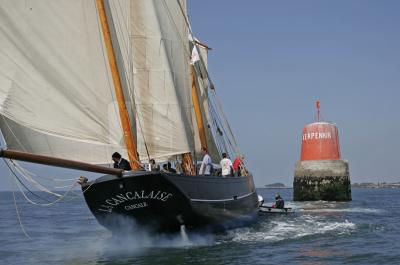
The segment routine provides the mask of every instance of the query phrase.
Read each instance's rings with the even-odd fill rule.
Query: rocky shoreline
[[[400,182],[393,183],[379,182],[377,183],[352,183],[351,187],[354,188],[400,188]]]

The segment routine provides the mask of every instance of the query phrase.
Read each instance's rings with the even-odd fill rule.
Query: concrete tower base
[[[342,160],[308,160],[306,161],[300,161],[296,163],[295,173],[293,186],[294,190],[294,201],[313,201],[317,200],[332,201],[351,201],[351,190],[348,163]]]

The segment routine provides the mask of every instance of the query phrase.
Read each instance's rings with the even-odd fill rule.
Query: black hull
[[[82,186],[85,199],[91,211],[100,224],[114,232],[123,232],[125,227],[135,224],[146,226],[149,230],[159,232],[178,231],[183,224],[189,229],[210,229],[215,230],[226,229],[243,225],[254,221],[257,216],[258,206],[258,200],[252,177],[235,177],[194,176],[147,172],[130,172],[122,178],[109,175],[104,176],[94,181]]]

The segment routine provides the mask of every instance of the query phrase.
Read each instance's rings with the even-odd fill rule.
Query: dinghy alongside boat
[[[259,212],[266,213],[291,213],[295,211],[291,208],[290,207],[278,208],[271,206],[265,206],[264,203],[264,198],[260,195],[258,195]]]
[[[259,211],[263,213],[293,213],[294,211],[293,209],[289,207],[290,208],[275,208],[271,206],[260,206]]]

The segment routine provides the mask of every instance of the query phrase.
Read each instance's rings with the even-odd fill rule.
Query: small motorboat
[[[293,213],[294,211],[293,209],[289,207],[281,208],[275,208],[271,206],[266,206],[262,205],[259,207],[259,211],[263,213]]]

